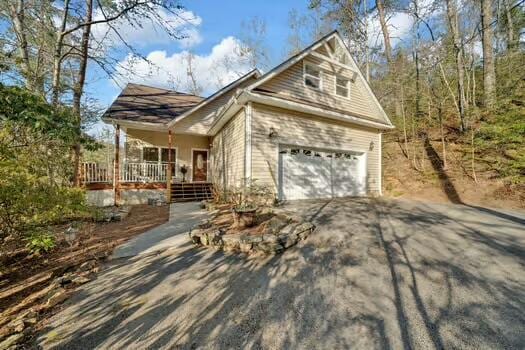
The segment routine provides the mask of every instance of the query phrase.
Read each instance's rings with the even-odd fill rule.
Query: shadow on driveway
[[[94,281],[86,285],[53,320],[39,339],[39,344],[46,348],[76,349],[171,348],[379,348],[525,348],[523,328],[525,321],[524,226],[504,217],[495,217],[472,207],[435,205],[404,201],[376,201],[364,199],[348,199],[325,202],[301,202],[288,205],[283,209],[312,218],[318,227],[308,240],[278,256],[262,259],[249,259],[193,246],[183,241],[174,248],[155,255],[137,257],[113,263]]]
[[[111,257],[113,259],[126,258],[138,255],[152,253],[183,244],[187,239],[187,234],[195,224],[206,217],[206,212],[200,208],[200,203],[196,202],[187,202],[185,203],[175,203],[170,205],[170,217],[168,222],[158,226],[132,239],[120,246],[116,248]]]

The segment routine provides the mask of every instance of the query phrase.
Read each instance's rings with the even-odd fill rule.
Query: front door
[[[206,182],[207,180],[208,155],[208,151],[204,150],[193,150],[192,153],[193,162],[192,166],[193,172],[193,182]]]

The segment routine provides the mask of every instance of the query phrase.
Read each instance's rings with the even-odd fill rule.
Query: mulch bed
[[[232,210],[233,206],[230,204],[223,204],[215,206],[216,213],[211,220],[211,224],[214,226],[219,227],[224,229],[225,234],[235,234],[241,232],[246,235],[263,235],[265,232],[265,223],[269,220],[275,215],[272,211],[268,211],[263,213],[257,213],[256,219],[253,227],[248,227],[242,228],[236,227],[233,223],[233,217]]]
[[[111,254],[115,247],[123,243],[131,238],[167,221],[169,217],[169,206],[153,206],[142,205],[132,207],[131,212],[121,221],[105,223],[84,222],[80,224],[80,228],[75,240],[71,245],[66,241],[62,232],[69,226],[62,225],[52,228],[57,234],[56,246],[51,252],[40,255],[31,254],[25,247],[22,240],[14,240],[3,243],[1,260],[0,284],[0,341],[2,337],[2,328],[19,314],[29,309],[36,309],[49,295],[47,291],[52,283],[59,277],[75,272],[82,265],[89,265],[92,272],[98,271],[97,266]],[[46,317],[41,313],[38,320]],[[52,310],[46,310],[47,314]]]

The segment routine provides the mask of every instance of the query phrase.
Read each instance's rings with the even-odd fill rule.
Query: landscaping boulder
[[[54,306],[59,304],[66,300],[68,296],[67,295],[65,291],[66,290],[60,289],[54,293],[47,301],[45,306],[48,308],[54,307]]]
[[[226,229],[223,224],[214,226],[212,221],[206,220],[197,225],[190,231],[189,236],[193,243],[206,246],[210,246],[227,251],[240,251],[246,253],[257,252],[261,252],[265,254],[277,254],[298,243],[299,240],[303,240],[314,230],[315,226],[309,222],[305,222],[299,217],[293,217],[282,213],[272,217],[263,224],[262,230],[263,234],[257,233],[252,230],[248,230],[232,234],[226,234]]]
[[[256,250],[260,251],[266,254],[276,254],[281,253],[284,249],[284,247],[279,243],[262,242],[256,246]]]
[[[279,242],[279,237],[275,235],[269,234],[264,234],[262,237],[262,241],[264,242],[275,243]]]
[[[250,252],[253,246],[253,244],[252,243],[248,243],[244,242],[245,243],[240,243],[239,246],[241,252],[246,253]]]
[[[282,228],[286,226],[290,222],[288,218],[282,215],[276,215],[267,222],[265,230],[267,234],[275,234],[279,233]]]
[[[223,246],[225,250],[232,251],[239,250],[240,248],[240,235],[238,234],[227,234],[229,235],[224,235],[221,237],[223,242]]]
[[[13,332],[16,333],[22,333],[26,326],[23,320],[18,320],[20,321],[15,321],[13,325]]]
[[[4,340],[0,343],[0,350],[5,350],[9,349],[17,344],[23,339],[24,335],[23,333],[17,333],[10,336]]]
[[[84,276],[78,276],[76,277],[75,277],[70,281],[74,284],[79,285],[84,284],[90,281],[90,279]]]
[[[98,263],[96,259],[91,259],[81,264],[79,268],[80,271],[88,271],[94,269],[96,266],[97,268]]]

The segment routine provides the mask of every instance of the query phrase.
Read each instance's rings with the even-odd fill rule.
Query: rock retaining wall
[[[190,231],[189,236],[192,242],[197,245],[210,246],[227,251],[237,251],[245,253],[260,252],[267,254],[277,254],[305,239],[316,227],[310,222],[301,221],[296,218],[278,214],[266,223],[262,234],[257,235],[240,232],[235,234],[226,234],[224,228],[216,227],[212,227],[210,223],[206,222],[198,225]]]

